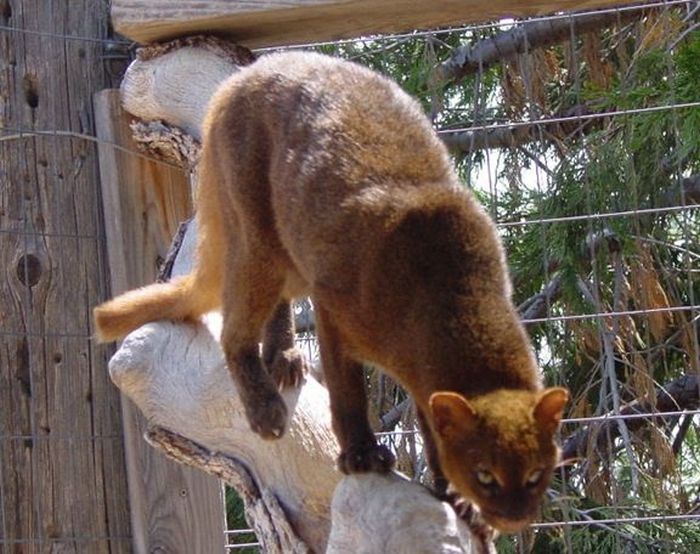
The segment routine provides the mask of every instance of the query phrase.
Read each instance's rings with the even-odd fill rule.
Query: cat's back
[[[435,133],[420,104],[389,79],[359,64],[311,52],[287,52],[266,55],[243,69],[222,86],[212,103],[210,118],[229,128],[223,121],[255,120],[271,138],[271,147],[286,150],[285,167],[277,167],[280,179],[306,177],[311,180],[319,175],[338,174],[348,186],[364,186],[368,181],[417,182],[442,180],[450,173],[450,166],[446,149]]]
[[[228,179],[229,192],[241,212],[257,214],[256,222],[273,222],[277,238],[308,283],[323,280],[352,280],[362,264],[358,251],[369,255],[368,246],[378,244],[386,222],[401,208],[397,203],[417,188],[437,185],[451,187],[457,182],[445,147],[434,131],[419,103],[388,78],[355,63],[308,52],[267,54],[223,83],[213,100],[208,119],[210,146],[216,149],[223,173]],[[242,178],[243,171],[253,178]]]

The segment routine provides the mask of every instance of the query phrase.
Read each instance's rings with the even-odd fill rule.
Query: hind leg
[[[263,361],[268,371],[280,389],[299,385],[307,371],[307,363],[302,353],[294,345],[294,321],[290,303],[284,300],[277,304],[271,317],[266,324],[263,342]]]
[[[252,430],[266,439],[279,438],[284,432],[287,419],[287,408],[278,391],[277,385],[262,363],[259,346],[265,324],[279,302],[284,282],[284,272],[275,261],[275,253],[260,242],[249,238],[231,245],[223,297],[223,312],[224,320],[221,340],[228,365],[244,406],[245,412]]]

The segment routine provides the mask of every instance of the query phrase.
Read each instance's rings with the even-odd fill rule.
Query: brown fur
[[[162,318],[192,319],[221,305],[224,317],[221,343],[253,429],[267,439],[282,435],[288,415],[276,385],[297,382],[304,368],[300,356],[293,346],[289,299],[309,293],[314,301],[324,373],[330,394],[334,428],[341,447],[339,466],[343,472],[388,471],[393,461],[391,454],[377,444],[367,420],[362,361],[377,363],[408,390],[415,399],[438,489],[445,493],[446,477],[461,494],[479,505],[487,521],[505,532],[519,529],[533,517],[558,455],[553,439],[567,395],[563,389],[542,389],[531,347],[510,300],[510,287],[503,252],[493,223],[471,195],[460,186],[445,149],[418,105],[392,82],[360,66],[307,52],[266,56],[225,81],[212,100],[206,121],[198,197],[199,257],[192,275],[130,292],[94,309],[99,338],[110,341],[149,321]],[[525,481],[536,470],[543,476],[534,484]],[[258,344],[263,339],[263,360]]]

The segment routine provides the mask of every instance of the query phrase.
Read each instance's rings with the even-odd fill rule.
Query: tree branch
[[[655,403],[634,401],[618,411],[620,415],[649,414],[645,417],[627,420],[627,429],[636,430],[654,420],[668,421],[668,417],[654,415],[653,412],[660,412],[696,409],[700,406],[700,376],[687,374],[669,383],[657,391]],[[562,449],[562,460],[576,461],[587,456],[591,441],[595,449],[602,449],[608,440],[613,440],[619,436],[619,428],[615,414],[610,412],[610,419],[592,424],[579,430],[565,440]]]
[[[672,186],[667,189],[660,202],[660,206],[666,206],[687,205],[695,205],[700,204],[700,174],[687,177],[682,179],[679,186]]]
[[[470,74],[482,71],[497,62],[508,60],[519,54],[529,52],[535,49],[547,47],[557,43],[566,41],[576,34],[588,33],[603,27],[618,24],[641,17],[642,12],[635,10],[620,12],[593,12],[582,15],[571,14],[571,16],[558,19],[535,20],[527,21],[510,30],[500,33],[494,37],[482,40],[473,45],[464,45],[456,48],[449,58],[436,69],[435,78],[438,83],[445,84],[453,83]]]
[[[469,131],[451,133],[448,129],[441,129],[441,138],[450,150],[457,152],[471,152],[482,149],[503,148],[512,148],[525,144],[541,140],[545,137],[557,137],[562,140],[579,133],[586,133],[601,126],[601,119],[592,118],[579,119],[583,116],[589,116],[595,113],[586,104],[578,104],[552,116],[543,122],[532,121],[514,126],[505,126],[494,123],[493,128],[487,127]],[[600,112],[602,119],[606,112]]]
[[[527,320],[544,318],[552,304],[557,300],[561,291],[561,277],[557,272],[540,292],[523,301],[517,308],[521,318],[527,325]],[[590,262],[598,251],[604,247],[611,253],[619,253],[620,245],[615,233],[606,228],[598,232],[587,235],[579,257],[586,262]],[[556,272],[560,265],[560,260],[552,259],[547,267],[547,273]]]

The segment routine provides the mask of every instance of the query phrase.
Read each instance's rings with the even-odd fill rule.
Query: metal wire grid
[[[453,129],[437,129],[440,134],[469,132],[499,128],[537,125],[541,126],[551,123],[575,122],[615,116],[640,115],[700,106],[700,101],[635,109],[619,110],[607,113],[495,124],[471,125]],[[582,220],[590,223],[603,219],[636,217],[648,213],[675,212],[681,216],[686,237],[690,237],[693,232],[688,214],[697,209],[696,205],[682,204],[660,208],[614,211],[561,218],[535,219],[523,221],[497,221],[500,227],[539,225],[543,228],[550,223]],[[658,310],[597,310],[593,313],[556,315],[549,313],[548,317],[532,319],[528,323],[548,323],[579,319],[595,319],[647,314],[657,311],[689,311],[693,322],[698,321],[700,306],[692,297],[690,305]],[[39,136],[49,139],[100,142],[96,137],[59,129],[19,129],[0,126],[0,141],[24,140],[28,137]],[[536,524],[540,528],[556,526],[603,525],[652,521],[672,521],[698,519],[698,514],[677,515],[657,515],[590,521],[564,521]],[[53,238],[74,240],[105,241],[102,235],[49,233],[37,232],[26,221],[23,229],[0,228],[0,236],[20,236],[25,243],[25,250],[29,251],[29,240]],[[38,431],[35,416],[31,413],[31,435],[13,434],[0,436],[0,444],[10,441],[30,440],[75,441],[120,441],[122,437],[111,435],[96,435],[81,437],[43,435]],[[491,25],[473,25],[437,31],[429,31],[370,38],[377,43],[401,40],[427,39],[445,32],[461,31],[467,34],[477,30],[510,26],[512,22],[502,22]],[[35,330],[1,329],[0,336],[73,339],[91,341],[88,333]],[[60,41],[97,41],[106,45],[129,44],[125,41],[102,40],[91,37],[56,34],[1,25],[0,33],[14,33],[33,34]],[[602,11],[618,13],[655,7],[660,8],[685,7],[689,11],[698,10],[698,2],[683,0],[675,0],[666,2],[654,2],[641,6],[626,6]],[[612,419],[621,421],[648,416],[642,414],[626,415],[619,414],[565,420],[571,423],[593,423]],[[5,494],[0,489],[0,513],[2,520],[3,537],[7,537]],[[77,537],[69,540],[82,542],[107,540],[124,541],[131,537]],[[7,545],[55,541],[49,537],[35,540],[0,540],[3,549]],[[655,417],[667,416],[696,415],[700,410],[656,413]],[[304,340],[308,352],[315,358],[317,354],[313,340],[307,335]],[[573,21],[582,14],[553,15],[540,20],[551,20],[565,18]],[[493,197],[497,196],[497,187],[493,174],[488,172],[489,188]],[[544,179],[540,168],[535,167],[536,185],[541,190]],[[689,280],[694,269],[690,257],[686,255],[686,271]],[[227,536],[239,536],[247,530],[229,530]],[[492,168],[492,152],[486,151],[487,166]],[[228,545],[229,549],[254,546],[251,542],[244,545]],[[0,467],[0,484],[4,483],[2,473],[10,468]],[[324,44],[345,44],[357,41],[338,41]],[[549,274],[546,259],[542,271]],[[306,47],[319,45],[315,43],[295,47]],[[129,152],[133,155],[144,156],[141,152]],[[41,511],[41,503],[37,502],[36,510]],[[584,186],[591,187],[590,181],[585,181]]]

